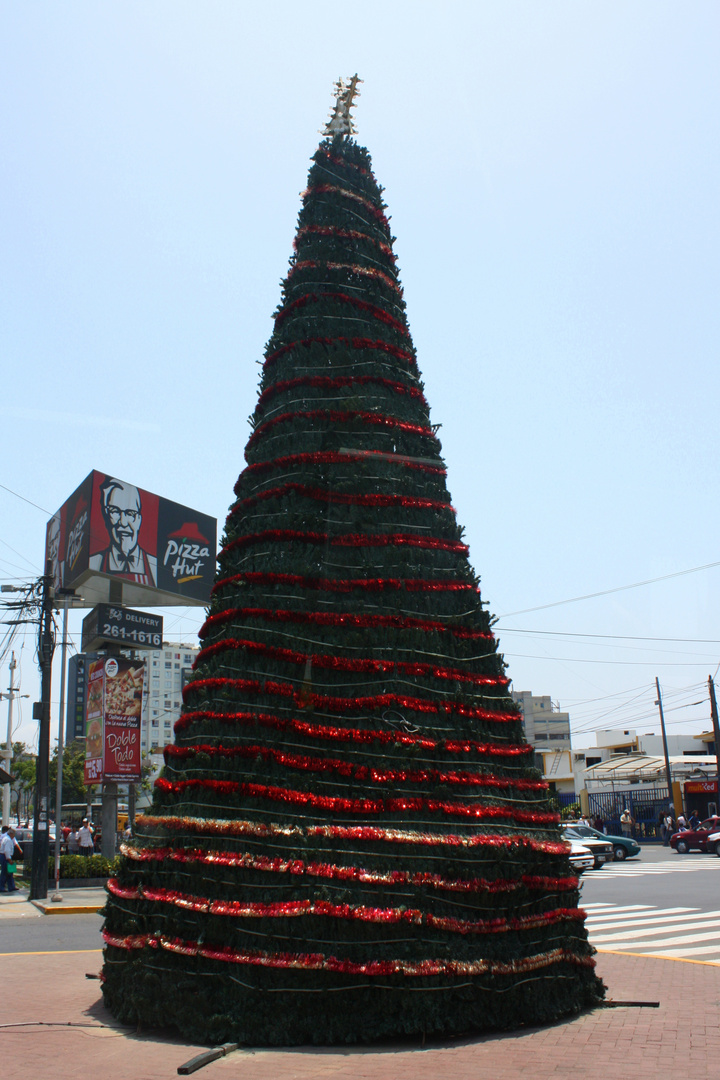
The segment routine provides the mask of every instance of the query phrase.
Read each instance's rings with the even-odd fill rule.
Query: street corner
[[[0,920],[8,918],[33,917],[40,917],[42,913],[38,911],[29,899],[29,891],[26,889],[17,889],[19,890],[9,893],[0,892]]]

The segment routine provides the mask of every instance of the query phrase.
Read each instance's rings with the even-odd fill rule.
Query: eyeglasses
[[[131,509],[120,509],[114,506],[107,506],[106,508],[110,519],[113,523],[117,523],[121,518],[125,518],[128,522],[133,523],[140,517],[140,511]]]

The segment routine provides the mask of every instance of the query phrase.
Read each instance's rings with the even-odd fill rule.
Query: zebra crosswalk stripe
[[[615,905],[608,903],[583,905],[587,913],[587,925],[590,943],[599,948],[617,952],[647,952],[657,956],[682,958],[697,957],[720,965],[720,932],[718,928],[720,910],[704,911],[697,908],[658,908],[651,905]]]

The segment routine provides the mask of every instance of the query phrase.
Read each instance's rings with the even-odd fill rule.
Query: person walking
[[[93,834],[87,818],[84,818],[81,826],[78,831],[79,851],[81,855],[90,856],[94,854],[94,845]]]
[[[68,854],[79,854],[79,840],[77,828],[73,825],[68,836]]]
[[[0,892],[6,892],[11,893],[19,890],[14,881],[14,870],[16,853],[22,857],[23,852],[15,837],[15,831],[12,827],[2,826],[2,835],[0,839]],[[13,867],[12,871],[8,867]]]
[[[628,837],[632,835],[632,828],[634,824],[634,820],[627,806],[620,818],[621,828],[623,835]]]
[[[675,827],[675,822],[672,813],[668,812],[664,817],[663,828],[663,842],[664,846],[669,846],[670,839],[676,830]]]

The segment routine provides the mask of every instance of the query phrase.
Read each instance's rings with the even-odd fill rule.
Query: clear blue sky
[[[661,678],[672,732],[707,730],[706,680],[720,664],[720,566],[593,599],[527,612],[534,608],[720,561],[718,493],[718,149],[720,8],[715,0],[536,0],[336,3],[136,2],[4,3],[0,3],[0,339],[4,395],[0,483],[53,513],[93,467],[224,519],[240,469],[262,356],[292,245],[299,198],[337,76],[358,72],[364,80],[356,114],[360,141],[368,146],[391,213],[413,337],[449,469],[449,486],[517,689],[549,694],[571,713],[576,745],[594,742],[593,728],[617,726],[657,731],[654,678]],[[0,580],[15,583],[40,572],[46,515],[0,488]],[[166,637],[194,641],[203,613],[174,610],[166,617]],[[21,653],[23,693],[38,694],[30,636]],[[35,728],[26,702],[18,735],[32,742]],[[78,645],[81,615],[70,624]]]

